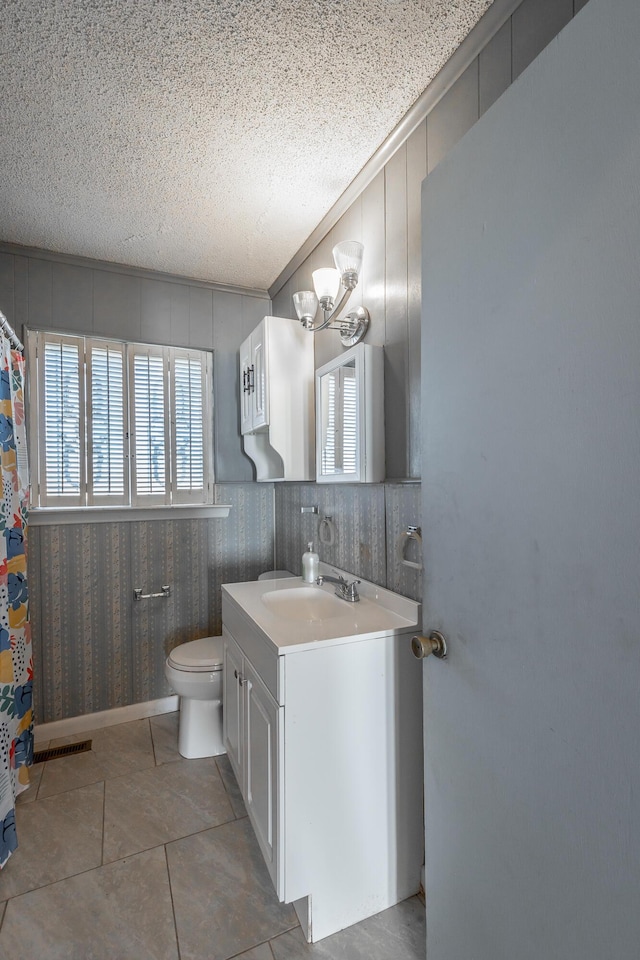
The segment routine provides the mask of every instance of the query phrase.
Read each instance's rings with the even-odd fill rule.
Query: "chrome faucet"
[[[338,578],[326,575],[321,575],[316,579],[316,583],[321,586],[325,581],[336,584],[335,596],[350,602],[358,602],[360,599],[357,589],[357,585],[362,581],[356,579],[349,583],[341,575]]]

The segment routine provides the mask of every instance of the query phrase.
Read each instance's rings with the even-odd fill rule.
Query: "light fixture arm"
[[[344,291],[342,296],[336,305],[331,310],[327,311],[324,306],[320,305],[322,309],[324,318],[321,323],[312,325],[307,325],[306,329],[315,333],[327,328],[335,318],[336,319],[342,310],[346,305],[355,286],[355,283],[353,287],[347,287]]]

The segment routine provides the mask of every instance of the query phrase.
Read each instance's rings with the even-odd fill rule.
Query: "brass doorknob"
[[[411,638],[411,648],[415,658],[422,659],[432,654],[439,659],[445,659],[447,656],[447,647],[446,640],[443,634],[435,630],[430,633],[429,637],[418,635]]]

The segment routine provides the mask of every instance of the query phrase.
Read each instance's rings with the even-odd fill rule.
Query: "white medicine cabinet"
[[[385,474],[384,425],[384,368],[382,347],[361,343],[316,370],[316,482],[381,482]]]
[[[257,481],[296,481],[312,479],[314,474],[314,395],[313,391],[314,355],[313,336],[296,320],[267,315],[240,347],[240,391],[239,398],[242,441],[244,451],[254,463]]]

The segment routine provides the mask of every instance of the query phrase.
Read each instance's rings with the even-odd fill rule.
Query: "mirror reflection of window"
[[[324,475],[356,474],[357,440],[355,359],[348,364],[323,376],[321,387],[322,421],[324,428],[322,447],[322,471]]]

